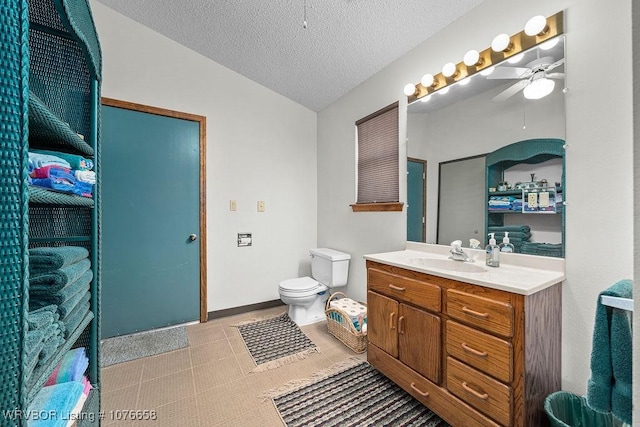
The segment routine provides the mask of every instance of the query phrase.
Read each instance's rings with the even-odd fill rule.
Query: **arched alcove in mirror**
[[[460,238],[468,248],[470,239],[477,239],[483,248],[487,240],[488,190],[485,160],[486,155],[518,141],[537,139],[565,139],[565,110],[564,99],[565,77],[565,36],[561,35],[535,46],[492,67],[490,74],[480,72],[448,86],[445,94],[439,90],[409,104],[407,118],[407,156],[412,159],[420,159],[427,162],[426,184],[425,241],[447,245]],[[518,193],[507,195],[503,203],[509,203],[510,215],[504,215],[504,226],[527,225],[531,231],[527,241],[535,243],[561,244],[563,240],[564,216],[561,207],[556,214],[542,214],[522,213],[521,205],[510,203],[519,199]],[[554,159],[539,164],[515,165],[512,170],[505,171],[503,179],[504,190],[517,190],[531,182],[555,186],[563,174],[563,161]],[[419,226],[408,222],[407,228]],[[560,190],[557,201],[562,202]],[[412,191],[408,182],[408,194]]]

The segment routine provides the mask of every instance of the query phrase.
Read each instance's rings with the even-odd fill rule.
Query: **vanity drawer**
[[[447,353],[452,356],[500,380],[507,383],[512,381],[513,374],[512,367],[513,354],[511,343],[493,336],[462,325],[456,322],[449,320],[446,324],[446,329]]]
[[[512,337],[514,328],[514,311],[513,307],[510,303],[489,299],[453,289],[447,290],[447,314],[451,317],[462,321],[475,327],[506,337]]]
[[[422,280],[420,281],[413,279],[390,273],[373,268],[368,268],[368,289],[394,298],[400,301],[408,302],[412,304],[434,312],[439,312],[441,308],[441,290],[439,286],[434,284],[428,283]]]
[[[449,391],[463,400],[473,407],[505,426],[509,426],[512,414],[512,391],[510,387],[450,357],[447,360],[447,387]]]

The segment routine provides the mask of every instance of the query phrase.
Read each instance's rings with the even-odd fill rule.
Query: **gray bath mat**
[[[307,355],[318,351],[316,346],[289,317],[286,312],[279,316],[263,320],[244,323],[236,325],[250,354],[257,366],[252,372],[258,372],[275,368],[299,359],[304,359]]]
[[[362,361],[354,366],[340,369],[328,375],[317,375],[306,381],[294,380],[288,391],[286,385],[280,389],[273,391],[271,397],[286,427],[333,427],[384,426],[428,427],[450,427],[447,423],[366,362]]]
[[[106,339],[102,342],[101,355],[101,366],[103,367],[136,359],[159,354],[183,348],[188,345],[188,338],[185,325],[173,328],[144,332]]]

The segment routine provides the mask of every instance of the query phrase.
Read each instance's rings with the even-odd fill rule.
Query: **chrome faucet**
[[[475,262],[475,260],[468,255],[468,254],[464,252],[462,248],[462,244],[461,240],[456,240],[451,243],[451,247],[450,252],[451,256],[448,258],[456,261],[469,262]]]

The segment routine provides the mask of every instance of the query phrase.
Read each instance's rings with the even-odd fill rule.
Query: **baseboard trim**
[[[271,308],[285,305],[279,298],[278,300],[274,300],[258,303],[237,307],[227,309],[219,310],[208,312],[208,320],[218,319],[224,317],[241,314],[252,311]]]

